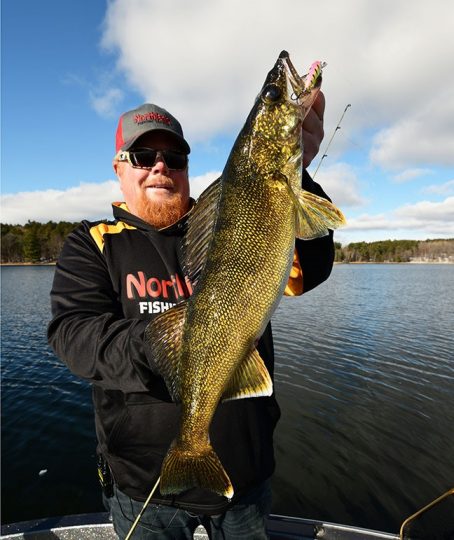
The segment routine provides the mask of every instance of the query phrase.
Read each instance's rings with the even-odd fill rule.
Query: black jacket
[[[49,343],[73,373],[92,383],[99,452],[107,459],[116,483],[123,492],[138,500],[145,500],[160,473],[161,462],[178,430],[179,405],[172,402],[162,379],[156,371],[150,353],[144,343],[144,331],[150,319],[190,295],[191,290],[182,273],[179,261],[179,246],[185,227],[185,218],[168,228],[159,231],[128,212],[124,204],[113,204],[115,220],[108,222],[84,222],[67,238],[57,265],[51,296],[53,318],[48,329]],[[225,402],[218,406],[210,428],[210,440],[234,485],[235,499],[273,474],[274,468],[272,435],[280,413],[274,394],[270,397],[244,399]],[[307,242],[297,241],[295,267],[302,269],[304,293],[329,277],[334,257],[332,235]],[[214,514],[222,512],[228,503],[226,499],[201,489],[194,489],[175,497],[162,497],[158,494],[152,501],[180,506],[199,513]],[[257,347],[271,375],[275,369],[271,328],[269,324]],[[320,187],[305,174],[303,184],[305,189],[326,197]],[[300,294],[298,271],[290,288]]]

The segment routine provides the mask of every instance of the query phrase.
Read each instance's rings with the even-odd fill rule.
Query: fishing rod
[[[351,104],[347,104],[333,133],[326,147],[324,152],[314,173],[312,176],[314,178],[317,173],[324,158],[328,156],[327,152],[330,145],[336,133],[340,128],[340,125],[344,116],[346,113],[348,108],[351,107]]]
[[[126,537],[125,536],[125,540],[129,540],[134,532],[140,520],[150,501],[153,495],[157,488],[160,481],[160,477],[159,476],[148,497],[143,506],[141,510],[137,516],[128,533]]]

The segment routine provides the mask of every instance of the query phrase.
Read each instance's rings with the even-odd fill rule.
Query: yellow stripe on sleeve
[[[96,243],[100,251],[103,252],[104,246],[104,234],[116,234],[120,232],[125,229],[135,229],[137,228],[121,221],[113,225],[105,223],[101,223],[95,226],[90,229],[90,233],[92,237]]]
[[[300,265],[298,255],[295,247],[292,267],[290,273],[288,282],[284,291],[284,296],[298,296],[303,294],[303,274],[302,269]]]

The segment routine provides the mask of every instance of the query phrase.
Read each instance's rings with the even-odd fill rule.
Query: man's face
[[[118,177],[123,195],[130,212],[145,221],[158,228],[166,227],[174,223],[188,211],[190,202],[189,191],[188,169],[180,170],[169,170],[166,164],[159,156],[152,168],[146,169],[132,167],[128,162],[114,161],[113,166]],[[151,132],[143,135],[136,141],[131,150],[139,148],[149,148],[159,150],[181,150],[175,140],[171,135],[164,132]]]

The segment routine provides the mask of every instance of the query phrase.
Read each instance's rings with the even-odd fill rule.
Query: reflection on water
[[[275,512],[353,524],[396,532],[401,520],[454,485],[454,474],[451,456],[454,445],[453,414],[454,367],[452,362],[454,305],[453,290],[454,265],[338,265],[327,282],[300,298],[284,298],[274,318],[276,357],[276,390],[283,414],[276,432],[276,454],[278,465],[273,484]],[[95,467],[95,440],[89,386],[72,376],[49,350],[44,333],[49,316],[49,294],[53,273],[53,267],[3,267],[2,272],[2,505],[4,522],[48,516],[101,510]]]

